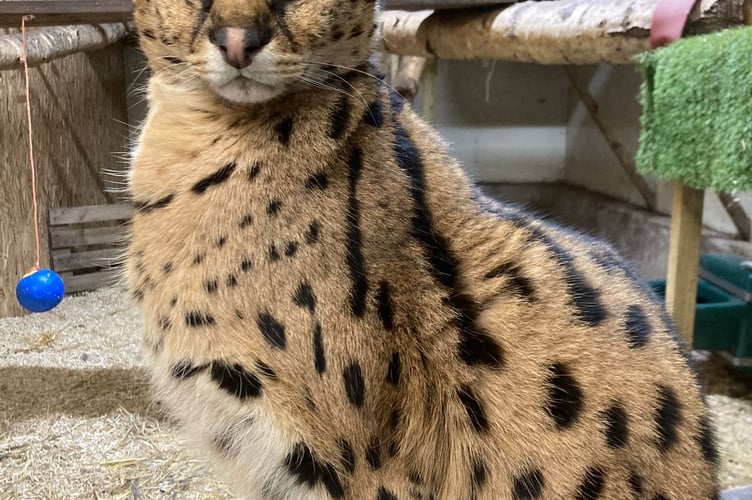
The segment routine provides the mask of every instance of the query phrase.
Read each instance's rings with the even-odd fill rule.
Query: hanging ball
[[[61,277],[56,273],[49,269],[33,269],[19,280],[16,289],[16,296],[19,303],[26,309],[32,312],[39,313],[48,311],[54,308],[62,301],[65,291],[64,283]]]

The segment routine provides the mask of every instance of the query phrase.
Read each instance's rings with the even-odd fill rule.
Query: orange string
[[[31,113],[28,66],[27,59],[26,30],[25,22],[28,16],[23,16],[21,21],[22,39],[22,56],[24,68],[25,82],[25,93],[29,140],[29,159],[31,168],[32,180],[33,215],[36,246],[36,251],[35,270],[40,268],[40,243],[38,219],[38,212],[36,186],[36,177],[33,146],[33,135]]]

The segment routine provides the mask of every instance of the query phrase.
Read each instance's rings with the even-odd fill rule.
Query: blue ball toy
[[[16,296],[18,301],[26,310],[37,313],[46,312],[54,308],[62,301],[65,291],[64,283],[61,277],[56,273],[49,269],[33,269],[19,280],[16,289]]]

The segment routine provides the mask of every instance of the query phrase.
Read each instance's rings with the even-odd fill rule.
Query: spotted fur
[[[380,80],[368,61],[374,42],[377,5],[367,0],[135,0],[136,21],[153,74],[149,88],[150,111],[134,153],[130,184],[135,207],[127,268],[128,287],[142,309],[155,390],[202,452],[234,481],[240,493],[251,499],[550,499],[713,498],[717,494],[715,449],[710,416],[665,313],[636,274],[609,247],[482,195],[468,181],[435,132]],[[215,31],[224,27],[255,29],[249,39],[265,41],[246,68],[238,69],[224,62]]]

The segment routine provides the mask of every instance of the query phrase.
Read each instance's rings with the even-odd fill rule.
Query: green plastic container
[[[710,254],[702,256],[700,264],[700,277],[698,284],[693,348],[700,350],[717,351],[737,369],[746,373],[752,373],[752,266],[739,256]],[[665,297],[666,281],[655,281],[650,284],[659,296]]]

